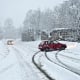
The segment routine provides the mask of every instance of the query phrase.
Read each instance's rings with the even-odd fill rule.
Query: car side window
[[[50,44],[53,44],[55,42],[51,41],[50,40]]]
[[[53,41],[48,41],[48,44],[53,44]]]
[[[50,44],[50,41],[48,41],[48,44]]]
[[[47,40],[45,43],[46,44],[48,44]]]

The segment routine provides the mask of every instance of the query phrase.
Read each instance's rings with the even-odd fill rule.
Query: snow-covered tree
[[[0,39],[4,38],[3,37],[3,30],[1,22],[0,24]]]
[[[79,20],[80,12],[80,8],[79,4],[80,6],[80,1],[78,0],[68,0],[70,1],[66,1],[60,6],[62,7],[60,7],[58,12],[59,12],[58,18],[59,22],[58,20],[59,23],[58,23],[60,27],[64,27],[71,28],[80,27],[78,26],[79,24]]]
[[[48,9],[44,11],[41,19],[41,23],[42,29],[48,30],[48,31],[55,27],[55,17],[53,11],[49,9]]]
[[[10,18],[6,20],[4,24],[4,38],[16,38],[16,30],[13,24],[12,18],[11,20]]]

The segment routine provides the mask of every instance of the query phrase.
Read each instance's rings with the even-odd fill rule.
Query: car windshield
[[[55,44],[59,43],[57,42],[59,41],[54,41]]]

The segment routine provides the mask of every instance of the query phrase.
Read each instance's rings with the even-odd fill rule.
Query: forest
[[[16,28],[14,25],[13,19],[7,18],[9,19],[6,19],[3,26],[1,24],[0,27],[0,36],[1,40],[3,38],[16,38],[14,39],[19,38],[21,38],[22,33],[25,33],[27,30],[29,33],[29,30],[32,30],[37,38],[39,34],[40,36],[40,32],[43,31],[47,32],[48,33],[52,31],[53,29],[58,28],[72,28],[79,29],[80,27],[80,0],[67,0],[69,1],[64,1],[63,3],[58,6],[56,6],[53,10],[49,9],[49,8],[43,11],[39,8],[36,10],[30,10],[26,13],[26,17],[25,17],[24,21],[23,21],[21,26],[18,27],[20,28]]]

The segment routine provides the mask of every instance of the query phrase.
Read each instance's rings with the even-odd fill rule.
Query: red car
[[[59,43],[58,41],[50,41],[46,40],[46,41],[41,42],[38,47],[41,51],[46,51],[59,50],[63,50],[67,47],[66,44]]]

